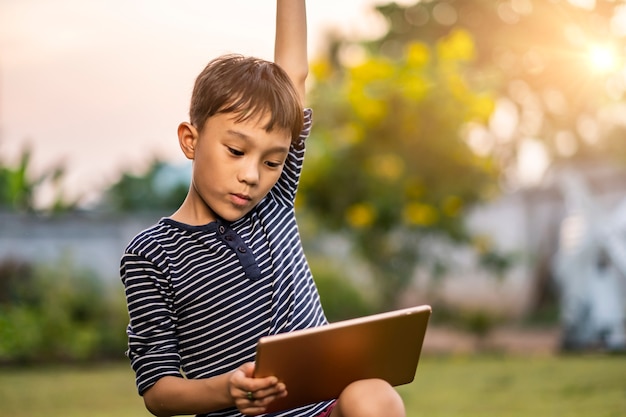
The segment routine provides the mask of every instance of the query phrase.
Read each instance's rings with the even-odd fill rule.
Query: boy
[[[276,398],[288,395],[287,388],[274,377],[253,378],[255,347],[260,336],[326,324],[326,319],[300,243],[294,212],[294,201],[304,153],[304,140],[308,135],[311,123],[311,110],[302,111],[308,63],[306,49],[306,16],[304,0],[277,0],[275,63],[234,55],[227,55],[211,61],[197,79],[192,96],[189,123],[181,123],[177,129],[182,152],[192,161],[192,179],[187,197],[175,214],[136,236],[128,246],[121,262],[121,275],[125,288],[130,320],[128,328],[129,348],[127,353],[135,370],[137,387],[148,409],[157,416],[196,414],[207,416],[259,415]],[[337,417],[404,416],[404,406],[396,391],[383,380],[365,380],[350,384],[336,401],[327,401],[273,414],[277,416]]]

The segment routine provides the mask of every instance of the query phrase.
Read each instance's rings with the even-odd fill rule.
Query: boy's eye
[[[267,161],[266,164],[268,167],[273,168],[277,168],[281,166],[282,164],[282,162],[279,162]]]
[[[245,154],[243,152],[233,148],[229,147],[228,146],[228,151],[235,156],[241,156]]]

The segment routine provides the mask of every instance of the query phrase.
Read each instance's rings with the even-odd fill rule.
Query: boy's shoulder
[[[159,248],[170,248],[168,250],[179,248],[187,239],[193,239],[199,235],[211,237],[216,235],[219,224],[214,221],[204,225],[194,226],[179,222],[168,217],[163,217],[158,222],[136,234],[131,240],[126,249],[126,253],[136,253],[150,251],[159,251]]]
[[[170,225],[162,218],[156,223],[141,231],[135,235],[127,246],[126,252],[136,252],[137,250],[144,249],[149,246],[157,244],[160,241],[167,236],[171,234],[172,230],[172,226]]]

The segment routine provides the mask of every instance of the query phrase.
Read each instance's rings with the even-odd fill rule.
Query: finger
[[[236,369],[233,373],[232,378],[237,381],[239,382],[245,380],[243,379],[252,378],[254,370],[254,363],[250,362],[246,363],[245,363]]]
[[[246,399],[251,402],[255,402],[253,401],[257,398],[255,398],[254,392],[250,391],[247,391],[245,395],[246,395]]]
[[[261,400],[266,403],[276,398],[282,397],[286,395],[286,388],[284,383],[280,382],[275,385],[269,387],[256,390],[251,392],[252,397],[257,400]],[[248,392],[246,392],[246,396],[248,397]],[[264,400],[269,399],[269,401]]]
[[[249,378],[253,376],[255,367],[254,362],[246,362],[237,369],[241,370],[244,374],[245,376]]]
[[[254,380],[249,376],[254,368],[254,364],[250,362],[242,365],[240,367],[233,371],[229,379],[229,390],[230,394],[233,399],[237,399],[245,396],[245,394],[247,391],[256,389],[256,387],[250,385],[254,383]]]
[[[271,403],[277,399],[287,396],[287,390],[281,391],[274,391],[265,393],[261,392],[246,392],[246,399],[251,406],[256,406],[267,407]]]
[[[261,403],[264,398],[265,397],[260,397],[258,393],[256,391],[248,390],[249,391],[244,390],[242,392],[241,390],[241,395],[237,398],[242,405],[259,404]]]
[[[265,411],[265,399],[257,399],[254,392],[250,391],[243,391],[241,396],[238,397],[235,402],[238,409],[242,414],[247,415],[254,415],[263,414]]]

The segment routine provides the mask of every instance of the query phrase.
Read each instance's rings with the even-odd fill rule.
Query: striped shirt
[[[232,371],[244,363],[254,360],[256,344],[260,337],[320,325],[327,323],[312,276],[301,245],[294,209],[294,202],[304,156],[304,142],[310,131],[312,116],[310,109],[305,109],[305,125],[297,147],[292,146],[279,180],[265,198],[246,216],[231,223],[220,220],[201,226],[191,226],[166,218],[136,236],[127,247],[121,261],[121,278],[125,288],[130,320],[128,328],[128,356],[135,372],[138,391],[141,395],[160,378],[167,375],[190,378],[206,378]],[[328,401],[271,415],[284,417],[315,416],[328,406]],[[242,416],[236,408],[229,408],[203,416]]]

